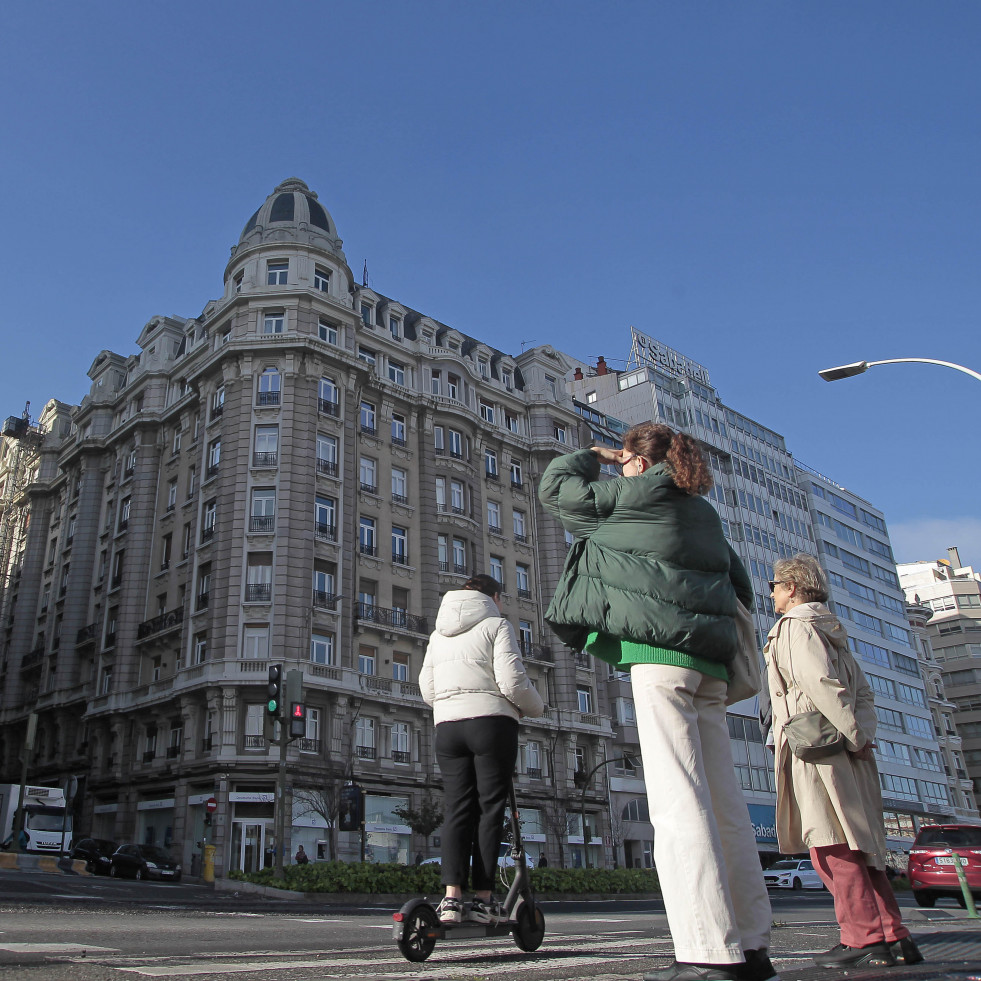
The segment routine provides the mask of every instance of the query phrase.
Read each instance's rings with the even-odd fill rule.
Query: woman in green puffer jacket
[[[576,537],[545,620],[565,643],[630,672],[654,837],[654,855],[677,959],[670,967],[644,975],[646,981],[763,981],[776,977],[767,955],[771,913],[747,807],[735,776],[726,721],[727,665],[735,658],[737,597],[751,610],[753,601],[749,576],[724,537],[720,518],[703,496],[712,486],[712,476],[694,439],[660,424],[643,423],[625,433],[623,450],[595,447],[557,458],[547,467],[538,492],[543,505]],[[601,462],[620,465],[623,476],[615,480],[599,480]]]

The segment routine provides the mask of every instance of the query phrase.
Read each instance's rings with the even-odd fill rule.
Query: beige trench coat
[[[839,620],[821,603],[806,603],[789,610],[770,630],[764,650],[772,709],[777,804],[776,819],[779,848],[785,854],[796,854],[812,847],[841,844],[865,853],[867,864],[884,870],[886,853],[880,784],[875,761],[859,761],[846,752],[836,754],[819,763],[805,763],[794,756],[782,730],[788,719],[797,713],[820,710],[845,737],[847,749],[854,752],[874,739],[877,720],[874,709],[874,698],[863,672],[847,646],[847,636]]]

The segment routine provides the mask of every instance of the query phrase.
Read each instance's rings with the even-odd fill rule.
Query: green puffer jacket
[[[545,619],[562,641],[577,651],[582,649],[591,630],[725,664],[733,659],[737,645],[735,617],[737,596],[750,609],[754,608],[751,582],[742,563],[726,541],[718,514],[704,498],[686,494],[674,484],[666,464],[657,464],[638,476],[599,481],[599,459],[587,449],[553,459],[542,478],[538,494],[543,505],[576,537]]]

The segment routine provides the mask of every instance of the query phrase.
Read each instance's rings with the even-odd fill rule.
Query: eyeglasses
[[[777,584],[787,584],[791,581],[774,580],[769,580],[768,584],[771,591],[772,592]]]

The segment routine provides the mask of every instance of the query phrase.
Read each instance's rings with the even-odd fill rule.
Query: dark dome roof
[[[233,251],[233,255],[243,246],[257,244],[272,238],[278,241],[291,238],[322,247],[343,257],[341,246],[333,219],[304,181],[296,178],[289,178],[278,185],[258,210],[252,215],[242,232],[238,245]]]

